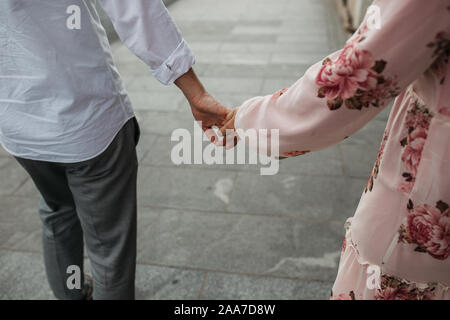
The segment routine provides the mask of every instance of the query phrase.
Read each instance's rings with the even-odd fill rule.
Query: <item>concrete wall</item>
[[[109,41],[113,42],[119,39],[110,20],[106,14],[103,10],[100,5],[97,5],[97,9],[99,13],[102,23],[108,35]],[[164,4],[167,6],[176,1],[178,0],[163,0]]]

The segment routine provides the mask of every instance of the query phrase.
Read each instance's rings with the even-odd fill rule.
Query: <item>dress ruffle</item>
[[[352,218],[350,218],[345,222],[346,233],[341,255],[341,259],[337,278],[333,287],[332,295],[330,299],[335,300],[374,300],[418,300],[441,299],[450,299],[450,287],[441,283],[428,283],[418,282],[403,278],[390,274],[384,272],[382,266],[369,262],[360,255],[358,248],[352,238],[351,226]]]

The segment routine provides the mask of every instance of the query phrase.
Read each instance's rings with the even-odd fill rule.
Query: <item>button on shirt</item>
[[[4,148],[15,156],[29,159],[54,162],[71,163],[91,159],[106,149],[124,124],[134,116],[130,102],[112,58],[109,44],[95,7],[97,0],[0,0],[0,140]],[[194,57],[171,18],[161,0],[98,0],[111,19],[120,38],[129,49],[146,63],[155,77],[164,84],[169,85],[190,69],[194,62]]]

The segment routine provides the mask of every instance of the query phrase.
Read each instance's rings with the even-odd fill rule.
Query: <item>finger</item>
[[[226,124],[219,129],[221,130],[219,130],[222,136],[226,136],[226,133],[227,129],[230,130],[234,130],[234,117],[230,119],[225,123]]]
[[[219,138],[216,133],[216,131],[210,127],[205,127],[203,128],[202,128],[205,133],[205,134],[210,141],[214,143],[219,140]]]
[[[237,134],[234,130],[227,130],[227,134],[225,139],[226,141],[226,143],[225,148],[228,150],[232,148],[237,145],[238,141],[238,137],[239,138]]]
[[[236,109],[230,109],[230,110],[225,119],[225,121],[229,121],[232,117],[233,119],[236,113]]]

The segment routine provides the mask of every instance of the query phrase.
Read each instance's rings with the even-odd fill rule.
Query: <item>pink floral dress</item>
[[[236,129],[280,129],[280,156],[295,156],[329,147],[358,131],[396,98],[375,163],[355,214],[346,224],[347,233],[343,246],[337,278],[333,287],[331,299],[450,299],[450,62],[450,0],[404,0],[400,1],[380,0],[373,3],[380,9],[381,28],[371,28],[368,16],[344,48],[309,68],[303,77],[290,87],[269,96],[251,98],[239,108],[235,123]]]

